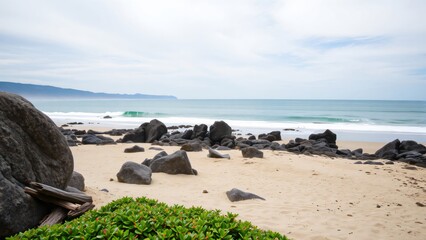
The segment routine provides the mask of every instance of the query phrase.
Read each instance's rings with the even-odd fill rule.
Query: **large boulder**
[[[191,166],[189,159],[185,151],[181,150],[169,155],[153,160],[152,161],[150,165],[152,172],[162,172],[170,174],[182,174],[195,175],[195,173]]]
[[[424,145],[420,144],[415,141],[411,140],[401,141],[399,148],[399,152],[402,153],[413,151],[415,151],[421,154],[426,154],[426,148]]]
[[[193,129],[193,133],[191,137],[191,139],[195,139],[197,138],[201,140],[203,140],[204,139],[206,135],[208,130],[208,126],[204,124],[199,124],[201,125],[195,125]]]
[[[160,121],[156,119],[153,119],[147,124],[146,129],[146,141],[147,143],[151,143],[155,141],[160,139],[162,135],[166,134],[167,132],[168,131],[166,126]]]
[[[24,192],[24,187],[30,182],[40,182],[61,189],[65,189],[71,177],[73,170],[73,158],[66,140],[57,127],[48,117],[38,110],[28,101],[20,96],[0,91],[0,227],[0,238],[37,226],[39,222],[48,212],[49,207]]]
[[[145,134],[145,130],[144,126],[148,125],[147,124],[146,122],[145,124],[143,124],[138,128],[134,130],[129,132],[123,137],[122,142],[125,142],[144,143],[146,139]]]
[[[210,137],[211,141],[216,142],[221,142],[222,139],[227,136],[231,136],[232,134],[232,130],[231,128],[226,122],[222,121],[215,121],[213,125],[210,126]]]
[[[337,137],[335,133],[334,133],[328,129],[322,133],[316,134],[312,134],[309,136],[309,140],[314,140],[316,141],[321,139],[325,139],[327,143],[331,146],[335,146]]]
[[[399,153],[399,148],[401,143],[399,139],[395,139],[394,141],[388,143],[384,146],[378,150],[376,151],[375,155],[376,155],[380,158],[388,159],[391,160],[395,160],[397,157]]]
[[[160,121],[156,119],[152,119],[149,123],[143,123],[140,127],[133,131],[128,132],[124,137],[123,136],[122,142],[138,142],[142,143],[144,142],[151,143],[160,139],[163,135],[167,133],[167,127]]]
[[[152,173],[152,172],[150,168],[144,165],[129,161],[124,163],[119,171],[116,176],[119,182],[134,184],[143,184],[147,185],[151,184],[152,178],[151,179]]]

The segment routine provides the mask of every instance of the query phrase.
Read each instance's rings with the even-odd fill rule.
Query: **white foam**
[[[183,117],[159,117],[158,119],[169,126],[182,124],[189,125],[202,124],[211,125],[215,121],[222,120],[228,123],[232,128],[256,132],[271,130],[295,129],[300,132],[305,132],[322,131],[326,129],[337,131],[365,132],[392,133],[405,133],[426,135],[426,127],[411,126],[407,126],[364,124],[354,122],[352,123],[327,123],[323,124],[315,123],[278,122],[260,121],[249,121],[243,120],[221,119],[197,118]],[[122,112],[87,113],[81,112],[46,112],[44,113],[57,122],[64,123],[70,121],[89,122],[105,126],[137,127],[144,122],[147,122],[153,119],[152,117],[124,117]],[[111,119],[104,119],[104,116],[111,116]]]

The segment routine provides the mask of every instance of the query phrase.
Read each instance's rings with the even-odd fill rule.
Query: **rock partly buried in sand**
[[[213,125],[210,126],[210,137],[211,141],[216,142],[221,142],[224,137],[233,135],[232,134],[232,130],[231,128],[226,122],[222,121],[215,121]]]
[[[48,213],[49,207],[24,192],[24,186],[30,182],[40,182],[61,189],[65,189],[73,171],[73,157],[65,139],[57,127],[48,117],[38,110],[28,101],[17,95],[0,92],[0,227],[0,238],[37,226],[41,219]]]
[[[189,152],[195,152],[202,151],[202,147],[200,143],[188,143],[183,145],[182,144],[181,150],[183,150]]]
[[[152,178],[151,179],[152,173],[152,172],[150,168],[144,165],[133,162],[127,161],[129,162],[124,163],[121,168],[117,175],[116,175],[119,182],[134,184],[143,184],[147,185],[151,184]]]
[[[228,154],[223,154],[211,148],[209,148],[209,154],[207,156],[211,158],[225,158],[230,159],[230,155]]]
[[[226,194],[228,198],[231,202],[239,201],[253,199],[258,199],[265,200],[265,199],[255,194],[247,192],[245,192],[235,188],[234,188],[231,190],[226,192]]]
[[[111,144],[115,144],[115,141],[111,138],[100,135],[91,134],[87,134],[83,136],[82,140],[82,144],[86,144],[101,145]]]
[[[247,147],[242,149],[241,149],[243,157],[248,158],[263,158],[263,152],[254,147]]]
[[[151,162],[150,167],[153,173],[154,172],[162,172],[170,174],[181,174],[196,175],[196,171],[193,170],[191,166],[189,159],[185,151],[181,150],[178,151],[174,153],[157,159],[153,159]]]
[[[140,152],[144,152],[145,150],[144,148],[136,145],[134,145],[134,146],[130,148],[127,148],[123,151],[126,153],[133,153]]]
[[[68,184],[68,186],[73,187],[79,190],[80,191],[84,191],[85,187],[85,180],[82,174],[79,173],[75,171],[72,174],[71,178]]]

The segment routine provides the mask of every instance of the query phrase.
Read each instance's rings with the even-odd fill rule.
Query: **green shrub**
[[[219,210],[209,211],[199,207],[186,208],[179,205],[169,206],[164,203],[160,203],[155,200],[144,198],[133,199],[133,198],[127,197],[114,201],[98,210],[89,211],[81,217],[63,224],[58,224],[48,227],[43,227],[32,229],[14,236],[8,239],[183,239],[287,239],[286,237],[274,232],[261,230],[254,226],[250,223],[236,220],[236,214],[228,213],[225,215],[221,215]]]

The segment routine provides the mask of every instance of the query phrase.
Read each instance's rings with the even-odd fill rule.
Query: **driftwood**
[[[92,197],[81,193],[72,193],[43,184],[34,182],[30,182],[30,187],[25,187],[24,191],[30,195],[40,200],[57,206],[53,211],[42,220],[41,225],[51,225],[63,222],[66,217],[70,219],[75,218],[94,208]]]
[[[53,225],[62,222],[67,216],[67,210],[61,207],[56,207],[50,214],[45,217],[40,224],[40,226],[51,225]]]
[[[32,188],[44,194],[45,195],[51,196],[59,199],[71,202],[80,204],[84,204],[86,202],[93,202],[92,197],[84,194],[67,192],[63,190],[46,185],[41,183],[31,182],[30,184],[31,188]]]

